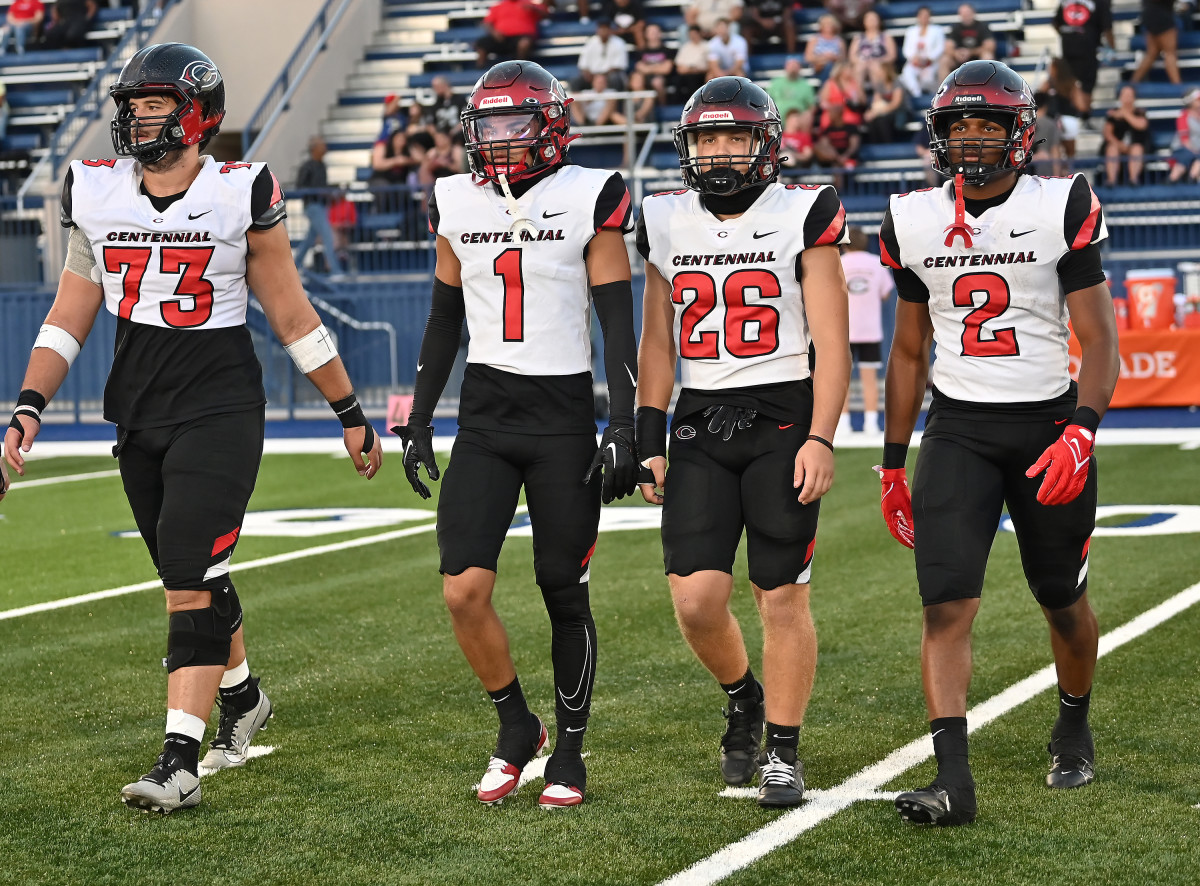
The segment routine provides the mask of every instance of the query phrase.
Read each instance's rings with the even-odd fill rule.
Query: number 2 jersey
[[[703,206],[701,194],[688,190],[651,195],[643,200],[636,236],[639,253],[668,281],[674,310],[674,335],[682,366],[682,390],[674,414],[683,417],[710,405],[722,404],[747,407],[785,421],[811,421],[810,339],[801,284],[801,253],[807,248],[838,244],[846,240],[845,212],[835,190],[829,186],[805,186],[771,183],[741,216],[723,221]]]
[[[104,418],[128,429],[167,426],[211,414],[254,408],[265,403],[261,371],[245,321],[249,294],[246,279],[247,231],[269,229],[285,218],[283,193],[264,163],[224,163],[203,155],[201,170],[187,190],[174,198],[152,198],[143,190],[141,166],[131,159],[73,161],[62,194],[62,225],[79,229],[91,244],[107,310],[118,318],[113,364],[105,389]]]
[[[1101,205],[1082,174],[1062,178],[1020,175],[1012,191],[1000,203],[972,216],[973,200],[966,200],[966,221],[971,230],[972,246],[965,246],[960,236],[946,247],[946,232],[956,216],[953,184],[892,196],[880,231],[881,261],[895,270],[900,298],[910,301],[927,301],[937,348],[931,375],[936,391],[953,400],[989,404],[1018,404],[1048,401],[1069,392],[1066,292],[1103,282],[1097,256],[1081,273],[1066,270],[1073,260],[1108,236]],[[920,280],[916,292],[905,282],[908,271]]]

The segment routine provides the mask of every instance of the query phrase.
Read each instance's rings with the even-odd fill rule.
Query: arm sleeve
[[[73,214],[73,168],[68,167],[63,186],[61,197],[60,222],[63,227],[74,227]]]
[[[615,171],[605,183],[597,199],[594,214],[594,228],[597,232],[604,228],[615,228],[626,234],[633,229],[631,199],[627,188],[620,173]]]
[[[1072,250],[1080,250],[1105,238],[1107,234],[1101,204],[1083,174],[1076,174],[1067,199],[1064,217],[1064,235],[1068,248]]]
[[[907,268],[896,268],[892,272],[898,297],[903,300],[911,302],[925,303],[929,301],[930,295],[927,287],[915,272]]]
[[[435,277],[431,306],[420,348],[410,423],[427,425],[431,423],[434,410],[449,378],[459,346],[462,323],[465,316],[463,288],[450,286]]]
[[[251,194],[251,229],[260,231],[272,228],[281,222],[286,216],[285,198],[278,181],[265,165],[253,183]]]
[[[90,242],[85,234],[77,227],[72,227],[69,237],[65,265],[65,269],[100,286],[102,277]]]
[[[1068,251],[1058,262],[1056,268],[1062,289],[1066,293],[1074,292],[1104,283],[1106,279],[1102,266],[1100,251],[1096,245],[1090,244],[1081,249]]]
[[[630,280],[621,280],[592,287],[591,292],[604,340],[604,360],[609,396],[610,426],[633,427],[637,364],[637,351],[633,321],[633,297]]]

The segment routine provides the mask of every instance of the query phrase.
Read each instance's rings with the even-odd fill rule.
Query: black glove
[[[419,477],[418,467],[423,465],[429,478],[436,481],[441,475],[436,463],[432,443],[432,427],[428,425],[409,425],[394,426],[390,429],[403,440],[403,465],[405,474],[414,491],[423,499],[429,499],[432,493]]]
[[[757,414],[756,410],[726,405],[714,406],[707,407],[702,416],[709,419],[708,432],[716,434],[720,434],[723,441],[728,442],[736,429],[748,429],[752,424]]]
[[[603,468],[602,501],[606,504],[634,493],[637,484],[638,466],[634,442],[634,429],[630,427],[614,427],[610,425],[604,432],[600,446],[593,458],[583,478],[584,485],[590,483],[596,471]]]

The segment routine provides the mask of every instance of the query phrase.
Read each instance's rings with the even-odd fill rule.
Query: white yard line
[[[96,472],[48,477],[35,480],[16,480],[11,485],[10,492],[21,489],[53,485],[64,483],[116,477],[120,476],[119,470],[109,470]]]
[[[804,833],[861,799],[869,799],[884,785],[933,756],[932,739],[925,735],[894,751],[883,759],[865,768],[831,789],[807,792],[805,804],[663,881],[660,886],[705,886],[716,883],[798,838]],[[1098,654],[1102,657],[1200,602],[1200,582],[1175,595],[1100,638]],[[969,732],[974,732],[1042,692],[1056,685],[1055,669],[1052,663],[968,711]]]

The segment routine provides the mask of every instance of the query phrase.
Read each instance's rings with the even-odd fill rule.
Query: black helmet
[[[109,90],[118,108],[111,124],[111,137],[116,153],[121,156],[131,156],[143,163],[152,163],[161,159],[170,151],[194,144],[205,145],[218,131],[225,112],[225,95],[222,77],[216,66],[204,53],[192,46],[180,43],[166,43],[147,46],[131,57],[122,70],[117,81]],[[152,95],[169,95],[180,103],[170,114],[137,118],[130,104],[130,99]],[[139,142],[136,131],[143,127],[160,127],[156,138]]]
[[[779,154],[782,132],[780,117],[774,100],[760,87],[745,77],[723,76],[711,80],[693,94],[685,106],[674,139],[684,181],[689,188],[703,193],[725,195],[777,179],[779,171]],[[719,128],[749,129],[754,133],[754,141],[747,154],[712,158],[699,158],[697,150],[697,141],[700,131]],[[731,167],[735,164],[750,164],[746,174]]]

